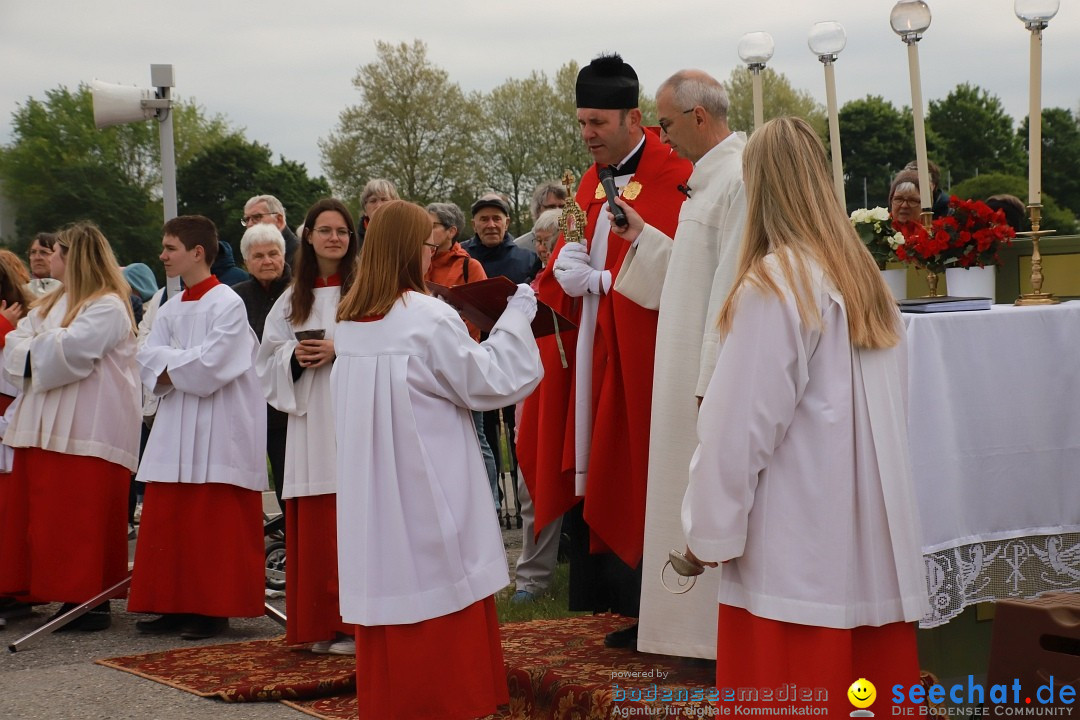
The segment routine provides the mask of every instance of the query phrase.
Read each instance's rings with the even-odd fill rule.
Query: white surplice
[[[185,302],[177,296],[159,307],[149,336],[137,356],[144,384],[161,398],[153,428],[136,479],[143,482],[196,483],[223,483],[258,491],[267,490],[265,401],[254,367],[259,342],[248,323],[244,303],[228,285],[216,285],[198,300]],[[159,384],[158,377],[167,369],[172,384]]]
[[[784,300],[745,283],[740,289],[732,327],[722,346],[700,410],[698,439],[682,513],[689,548],[704,561],[724,561],[718,601],[767,619],[832,628],[848,628],[918,620],[929,610],[906,428],[906,348],[904,342],[883,350],[855,349],[850,342],[843,299],[816,265],[811,265],[812,299],[823,315],[821,328],[801,321],[794,299],[772,257],[765,264],[784,293]]]
[[[0,372],[0,393],[15,398],[0,418],[0,439],[6,432],[7,428],[17,409],[18,399],[20,389],[13,384]],[[0,473],[8,473],[12,471],[13,449],[6,445],[0,445]],[[0,368],[3,364],[3,350],[0,348]]]
[[[379,321],[338,323],[335,336],[336,360],[331,376],[338,450],[338,537],[341,616],[345,622],[366,625],[410,624],[453,613],[489,596],[509,583],[505,552],[470,409],[482,411],[513,405],[529,395],[540,381],[543,370],[528,318],[518,310],[507,308],[484,343],[475,343],[454,308],[430,296],[409,292]]]
[[[141,393],[135,361],[135,335],[127,299],[111,293],[86,303],[67,327],[60,326],[67,307],[67,297],[60,298],[45,317],[36,307],[5,337],[4,369],[8,379],[23,390],[4,436],[4,443],[12,447],[34,447],[64,454],[97,457],[135,471],[138,464]]]
[[[324,339],[333,340],[341,288],[337,286],[314,288],[314,304],[306,321],[295,327],[288,321],[293,291],[291,287],[280,296],[267,316],[256,367],[267,402],[273,407],[288,414],[287,440],[284,473],[283,499],[336,493],[336,444],[334,432],[330,379],[333,363],[317,368],[305,368],[297,380],[293,380],[292,359],[298,343],[294,333],[301,330],[320,329],[325,331]]]
[[[733,133],[698,160],[689,181],[690,197],[682,204],[674,242],[648,225],[628,253],[614,288],[645,307],[659,308],[653,389],[638,648],[642,652],[715,659],[717,574],[699,577],[693,591],[678,596],[667,592],[660,580],[670,550],[684,547],[680,510],[689,477],[689,464],[696,445],[697,397],[703,395],[715,364],[717,341],[715,319],[733,284],[746,212],[740,160],[746,142],[744,133]]]

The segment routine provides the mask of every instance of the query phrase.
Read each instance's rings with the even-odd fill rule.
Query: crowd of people
[[[904,333],[896,305],[834,194],[823,145],[805,121],[780,117],[747,136],[727,126],[728,97],[720,81],[699,70],[677,71],[656,92],[659,129],[642,125],[637,74],[619,55],[604,55],[580,69],[575,88],[579,131],[593,160],[572,197],[558,183],[544,183],[532,195],[532,232],[514,239],[506,197],[486,192],[471,205],[472,238],[462,209],[445,201],[422,207],[401,199],[390,180],[373,179],[363,191],[360,222],[335,198],[316,201],[294,234],[276,197],[256,194],[243,208],[242,272],[207,218],[183,215],[164,224],[161,256],[168,282],[159,290],[140,268],[121,270],[102,232],[85,221],[33,240],[28,273],[17,256],[0,252],[0,330],[3,346],[4,451],[0,463],[0,593],[5,604],[61,602],[58,616],[125,577],[132,473],[145,489],[128,609],[158,615],[136,623],[138,632],[213,638],[234,618],[263,614],[262,494],[271,476],[285,518],[287,642],[317,653],[355,654],[361,717],[470,718],[493,713],[508,697],[493,596],[510,582],[498,522],[497,467],[516,466],[525,540],[512,601],[530,603],[549,588],[561,535],[570,536],[570,610],[620,613],[640,621],[605,637],[607,646],[717,660],[717,686],[828,686],[847,713],[841,689],[858,676],[917,682],[914,624],[928,609],[906,437]],[[517,285],[495,327],[485,334],[427,291],[426,282],[455,286],[502,275]],[[705,573],[696,592],[675,596],[660,579],[673,548]],[[918,173],[903,171],[888,198],[897,222],[919,211]],[[530,327],[540,299],[577,326],[536,340]],[[111,622],[108,600],[67,627],[100,631]]]

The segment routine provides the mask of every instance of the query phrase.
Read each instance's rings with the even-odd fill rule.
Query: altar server
[[[217,230],[210,220],[201,216],[182,216],[165,223],[161,259],[169,277],[181,276],[187,290],[159,308],[146,344],[137,352],[143,383],[162,399],[136,480],[147,483],[129,604],[131,611],[161,613],[161,617],[135,624],[144,633],[178,632],[185,639],[213,638],[227,627],[227,617],[251,617],[263,614],[264,559],[261,492],[267,489],[264,398],[254,369],[258,342],[248,323],[244,303],[230,287],[221,284],[209,271],[218,250]]]
[[[813,128],[798,118],[778,118],[757,129],[746,145],[742,163],[747,196],[746,230],[733,291],[719,314],[720,352],[700,410],[697,447],[682,511],[689,552],[704,561],[725,562],[720,583],[717,644],[717,686],[768,688],[793,683],[800,687],[828,687],[830,715],[850,712],[843,690],[857,678],[868,678],[880,688],[918,683],[919,671],[914,622],[929,611],[906,432],[906,357],[902,324],[893,299],[834,194],[824,149]]]
[[[543,371],[530,327],[537,306],[532,289],[521,284],[485,342],[474,342],[455,309],[426,293],[423,277],[435,248],[430,217],[420,206],[396,200],[379,209],[368,228],[355,282],[339,308],[335,342],[337,357],[331,378],[337,436],[339,564],[342,618],[360,626],[357,630],[357,691],[361,717],[465,719],[489,715],[509,700],[493,594],[509,582],[505,553],[470,410],[488,410],[514,404],[534,389]]]
[[[11,475],[14,450],[6,445],[0,445],[0,560],[0,612],[27,609],[23,600],[15,597],[28,590],[27,513],[26,484],[14,482]],[[26,314],[32,297],[24,287],[30,280],[28,272],[17,255],[7,250],[0,250],[0,365],[6,337]],[[16,408],[13,404],[20,390],[0,374],[0,437],[5,431]]]
[[[4,340],[4,368],[8,377],[22,391],[3,441],[16,449],[12,475],[4,481],[22,485],[26,493],[27,570],[29,594],[38,600],[64,602],[61,612],[89,599],[125,578],[127,570],[127,488],[138,461],[140,388],[135,363],[135,325],[128,297],[131,291],[102,232],[91,223],[78,223],[60,232],[51,261],[54,276],[63,278],[63,285],[42,299]],[[111,623],[107,601],[67,627],[101,631]],[[17,547],[4,547],[4,552],[18,552]]]
[[[294,275],[291,285],[278,299],[267,316],[256,368],[269,404],[288,415],[288,439],[285,452],[283,493],[286,519],[286,639],[290,644],[311,643],[312,652],[351,655],[355,653],[354,629],[342,622],[338,599],[336,515],[336,448],[331,401],[330,375],[334,360],[334,332],[340,295],[351,286],[355,273],[358,242],[350,213],[340,201],[328,198],[315,202],[305,218],[298,251],[293,258]],[[259,225],[245,233],[245,243],[249,234],[267,226]]]

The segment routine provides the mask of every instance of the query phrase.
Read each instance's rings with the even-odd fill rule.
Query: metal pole
[[[178,213],[177,206],[176,173],[174,135],[171,102],[171,89],[174,85],[172,65],[151,65],[151,76],[159,98],[169,101],[169,107],[157,110],[157,118],[159,122],[159,133],[161,164],[164,219],[166,222],[176,217]]]

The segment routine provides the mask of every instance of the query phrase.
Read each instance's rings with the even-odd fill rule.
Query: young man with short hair
[[[161,613],[161,618],[136,623],[139,632],[154,634],[177,632],[185,639],[213,638],[227,627],[227,617],[254,617],[262,614],[264,576],[261,492],[267,489],[265,403],[254,367],[258,342],[248,323],[244,304],[232,289],[222,284],[209,272],[218,248],[217,230],[210,220],[201,216],[182,216],[165,223],[161,259],[169,277],[181,276],[186,288],[181,297],[160,307],[147,342],[137,353],[143,383],[162,400],[136,479],[147,484],[128,607],[131,611]]]

